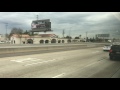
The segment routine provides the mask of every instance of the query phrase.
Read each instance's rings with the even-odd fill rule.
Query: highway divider
[[[26,52],[30,52],[41,51],[41,52],[45,50],[45,51],[48,50],[48,51],[52,50],[50,51],[55,50],[73,50],[80,49],[89,48],[100,47],[104,45],[102,44],[89,45],[85,44],[87,45],[71,45],[57,46],[52,46],[38,47],[26,47],[12,48],[0,48],[0,54],[9,54],[20,53],[24,52],[22,53]]]

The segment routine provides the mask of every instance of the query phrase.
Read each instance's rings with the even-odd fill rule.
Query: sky
[[[0,12],[0,34],[6,34],[6,30],[8,34],[9,32],[10,34],[11,29],[14,27],[23,29],[24,31],[27,30],[31,30],[31,24],[33,20],[37,20],[37,14],[39,20],[46,19],[50,19],[51,23],[51,29],[54,31],[50,32],[46,32],[49,33],[53,33],[59,36],[59,37],[63,37],[62,36],[63,29],[65,31],[65,35],[63,36],[71,35],[69,36],[75,37],[81,35],[82,37],[86,37],[86,33],[87,31],[87,36],[93,38],[91,37],[95,37],[96,34],[110,34],[111,37],[120,37],[120,13],[118,12]],[[7,30],[6,29],[6,24],[4,23],[8,23]],[[42,31],[41,33],[43,33]]]

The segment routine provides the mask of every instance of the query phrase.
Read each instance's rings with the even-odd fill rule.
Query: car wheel
[[[109,60],[113,60],[113,57],[112,56],[108,57],[111,59]]]

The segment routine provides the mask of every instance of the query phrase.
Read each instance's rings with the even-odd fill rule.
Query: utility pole
[[[36,15],[37,17],[37,21],[38,19],[38,15]]]
[[[87,31],[86,33],[86,43],[87,41]]]
[[[64,37],[65,31],[63,29],[63,34],[62,32],[63,35],[63,39]]]
[[[69,31],[69,38],[71,35],[71,30],[72,26]]]
[[[71,36],[71,34],[70,36],[71,30],[69,30],[69,40]]]
[[[6,41],[7,39],[7,29],[8,23],[5,23],[6,27]]]
[[[70,38],[70,34],[71,30],[69,30],[69,36]]]

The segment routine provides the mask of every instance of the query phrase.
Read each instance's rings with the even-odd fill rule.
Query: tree
[[[90,38],[89,41],[92,42],[92,38]]]
[[[17,28],[15,27],[11,29],[10,35],[15,34],[19,34],[23,33],[23,30],[21,28]]]
[[[79,35],[79,37],[80,39],[82,35]]]
[[[30,33],[26,30],[26,31],[22,33],[26,34],[28,34]]]
[[[89,40],[88,36],[86,39],[86,42],[90,41]]]
[[[17,34],[20,39],[20,43],[21,45],[21,40],[23,32],[23,29],[14,27],[13,29],[12,27],[9,37],[14,34]]]
[[[31,34],[30,30],[27,30],[22,33],[25,34],[31,35]]]
[[[75,39],[81,39],[79,37],[75,37]]]
[[[73,38],[71,36],[67,36],[64,38],[71,39]]]

